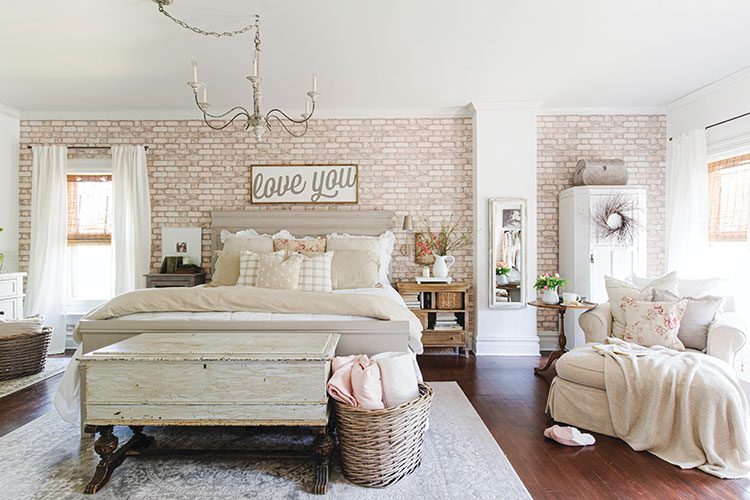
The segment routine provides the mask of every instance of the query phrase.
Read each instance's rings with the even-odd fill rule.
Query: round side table
[[[556,360],[566,352],[566,344],[567,342],[564,329],[564,318],[565,312],[569,309],[576,309],[589,310],[595,308],[598,304],[591,303],[587,303],[579,305],[547,304],[540,301],[530,301],[528,304],[538,308],[557,310],[559,317],[559,335],[558,337],[559,349],[551,353],[544,368],[534,367],[534,373],[537,374],[544,372],[549,369]]]

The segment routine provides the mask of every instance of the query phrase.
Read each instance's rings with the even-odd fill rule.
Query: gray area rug
[[[24,388],[51,377],[64,371],[71,358],[48,358],[45,364],[45,368],[42,372],[28,376],[10,380],[0,381],[0,398],[18,391]]]
[[[293,499],[323,498],[309,493],[313,469],[308,461],[262,461],[245,458],[220,456],[130,457],[115,471],[109,483],[93,497],[80,493],[93,473],[96,462],[92,439],[80,439],[78,429],[64,423],[54,411],[0,438],[0,490],[3,498],[30,499],[94,498],[99,499],[174,499],[231,498]],[[453,382],[431,383],[435,391],[429,429],[427,433],[422,466],[410,476],[384,489],[371,489],[360,487],[346,481],[336,460],[333,465],[327,498],[366,499],[380,498],[397,499],[502,499],[531,498],[509,462],[457,384]],[[247,431],[237,428],[216,429],[184,428],[161,429],[146,427],[146,433],[156,437],[156,444],[178,446],[198,440],[205,446],[215,447],[225,445],[237,448],[247,439]],[[126,436],[130,431],[118,428],[118,435]]]

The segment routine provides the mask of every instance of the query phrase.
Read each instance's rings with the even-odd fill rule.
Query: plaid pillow
[[[299,286],[299,290],[303,291],[324,292],[332,292],[331,265],[334,252],[326,252],[309,256],[302,255],[303,259],[300,272]]]
[[[240,286],[256,286],[260,254],[247,250],[243,250],[240,255],[240,275],[236,284]],[[283,262],[286,251],[282,250],[268,254],[264,254],[272,257],[279,262]]]

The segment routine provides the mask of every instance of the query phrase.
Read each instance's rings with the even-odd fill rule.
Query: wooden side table
[[[146,287],[149,288],[186,287],[191,287],[205,283],[206,272],[202,272],[191,274],[173,273],[169,274],[163,273],[159,273],[145,274],[146,280]]]
[[[468,330],[467,295],[470,285],[462,282],[442,283],[418,283],[410,281],[404,281],[395,283],[395,287],[402,296],[410,296],[419,295],[419,305],[409,305],[410,309],[422,320],[424,328],[422,338],[422,344],[426,347],[451,347],[463,352],[467,357],[469,348]],[[440,313],[454,314],[456,319],[456,325],[452,327],[441,327],[438,317]]]
[[[565,312],[569,309],[582,309],[586,310],[593,309],[598,304],[588,303],[577,305],[549,304],[539,301],[531,301],[528,304],[538,308],[557,310],[559,315],[559,331],[558,342],[560,348],[556,351],[552,352],[543,368],[537,367],[534,368],[534,373],[537,374],[544,372],[550,368],[554,362],[566,352],[566,345],[567,341],[564,329],[564,318]]]

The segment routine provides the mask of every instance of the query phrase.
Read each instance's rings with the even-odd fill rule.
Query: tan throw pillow
[[[299,252],[307,254],[314,253],[321,253],[326,251],[326,238],[295,239],[278,238],[273,240],[273,247],[275,251],[282,250],[287,250],[290,252]]]
[[[332,285],[333,289],[375,288],[380,286],[380,278],[379,274],[380,262],[379,256],[375,252],[355,250],[335,250],[333,254],[331,269]]]
[[[326,247],[328,251],[352,250],[365,251],[373,251],[378,257],[380,262],[379,275],[379,281],[382,283],[387,283],[391,258],[395,243],[395,236],[391,231],[387,231],[378,236],[363,236],[333,233],[327,235],[327,245]]]
[[[686,348],[696,349],[702,351],[707,348],[707,338],[709,328],[716,318],[717,314],[721,307],[723,299],[717,296],[704,296],[699,298],[688,297],[684,297],[683,300],[687,301],[687,306],[684,314],[681,320],[679,330],[677,335]],[[671,302],[675,303],[681,300],[678,296],[670,292],[662,290],[654,290],[654,301],[663,302]]]
[[[280,262],[273,255],[260,255],[256,282],[256,286],[262,288],[296,290],[299,288],[300,273],[303,256],[297,254],[290,256],[287,260]]]
[[[240,274],[240,255],[243,250],[264,254],[273,252],[273,240],[269,237],[242,237],[231,235],[225,241],[223,249],[216,252],[217,259],[215,263],[211,281],[207,286],[232,286],[236,285]]]
[[[623,331],[625,322],[624,313],[619,306],[623,297],[630,297],[640,301],[648,301],[652,300],[652,289],[656,288],[660,289],[664,289],[676,294],[677,293],[677,274],[673,272],[648,282],[642,287],[637,287],[627,282],[607,276],[605,276],[605,286],[611,307],[611,312],[613,317],[612,334],[614,337],[623,338]]]
[[[236,284],[240,286],[256,286],[260,256],[265,255],[270,258],[274,258],[278,262],[283,262],[286,254],[284,250],[267,254],[260,254],[245,250],[240,255],[240,275]]]
[[[299,286],[299,290],[303,291],[320,292],[330,292],[332,289],[332,280],[331,276],[333,252],[327,252],[303,257],[300,273]]]
[[[621,298],[620,306],[624,313],[625,323],[623,334],[623,340],[647,347],[658,345],[681,351],[686,348],[678,337],[679,326],[688,302],[684,300],[677,302],[654,302],[640,301],[630,297]]]

